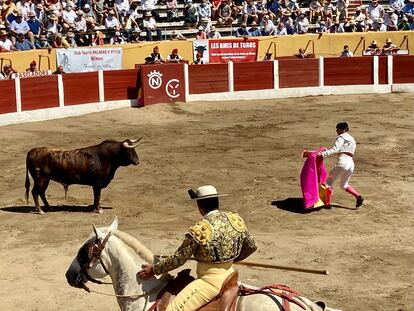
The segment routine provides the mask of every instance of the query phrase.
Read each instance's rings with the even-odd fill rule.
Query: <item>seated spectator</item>
[[[221,25],[230,25],[233,23],[233,19],[231,15],[232,14],[232,10],[227,0],[222,0],[219,7],[217,12],[218,22]]]
[[[17,51],[16,47],[13,44],[11,40],[7,38],[7,32],[4,30],[0,30],[0,52],[4,52]]]
[[[211,19],[216,20],[218,19],[218,11],[221,4],[222,0],[210,0],[211,10]]]
[[[356,28],[358,32],[362,32],[364,31],[366,26],[365,24],[366,20],[366,16],[362,11],[360,7],[357,7],[354,15],[354,19],[356,23]]]
[[[247,0],[246,4],[244,5],[243,12],[243,23],[250,24],[254,21],[256,22],[258,21],[258,17],[256,8],[252,0]]]
[[[387,31],[396,31],[398,27],[398,17],[393,8],[388,8],[384,16],[384,24],[386,25],[387,29]]]
[[[112,9],[110,9],[106,18],[105,19],[105,27],[107,31],[113,32],[120,31],[121,27],[120,23],[117,17],[116,16],[115,11]]]
[[[125,31],[129,33],[135,28],[139,28],[137,21],[138,16],[135,11],[133,11],[129,10],[124,17],[121,24],[124,30]]]
[[[403,31],[412,29],[411,28],[411,26],[409,22],[408,23],[408,18],[405,16],[404,16],[401,21],[398,25],[398,30]]]
[[[160,30],[157,26],[157,23],[150,12],[146,12],[145,14],[145,18],[143,22],[143,26],[147,36],[147,41],[152,41],[153,39],[152,35],[152,31],[156,31],[158,39],[161,41],[162,39],[161,28]]]
[[[69,1],[66,5],[65,9],[62,13],[63,31],[68,32],[66,31],[73,30],[74,28],[74,20],[75,20],[77,16],[76,12],[71,8],[73,8],[71,3]]]
[[[286,6],[286,9],[290,11],[292,14],[292,18],[297,18],[298,14],[298,13],[300,10],[300,8],[297,2],[297,0],[290,0]]]
[[[84,17],[84,13],[82,10],[78,10],[76,13],[77,16],[76,17],[73,22],[73,30],[78,32],[82,30],[85,31],[87,30],[87,25],[86,20]]]
[[[211,9],[210,5],[207,0],[201,0],[201,2],[198,6],[198,10],[199,24],[204,23],[204,24],[209,23],[209,22],[211,19]]]
[[[381,50],[379,48],[376,40],[373,40],[368,47],[364,52],[364,54],[375,55],[379,55]]]
[[[31,11],[30,10],[27,14],[29,19],[27,21],[28,26],[29,24],[30,32],[34,35],[28,38],[32,40],[34,41],[30,41],[34,44],[35,39],[38,39],[40,35],[40,33],[43,29],[42,25],[35,17],[35,13]]]
[[[266,52],[264,57],[263,60],[264,61],[270,61],[274,60],[272,58],[272,53],[270,52]]]
[[[58,18],[56,15],[52,14],[53,15],[49,15],[46,28],[47,33],[51,34],[55,34],[59,33],[61,27],[60,26],[58,22]]]
[[[40,34],[39,38],[35,41],[35,48],[38,49],[51,49],[51,45],[49,43],[47,39],[46,34],[42,33],[44,34]]]
[[[175,22],[180,20],[178,14],[178,5],[177,0],[166,0],[167,14],[167,22]]]
[[[258,21],[255,22],[261,21],[264,15],[268,14],[268,12],[266,6],[263,2],[263,0],[257,0],[255,5],[256,9],[256,13],[258,17]]]
[[[52,48],[69,48],[69,44],[63,39],[61,34],[59,33],[58,33],[54,35],[54,39],[51,44]]]
[[[77,47],[77,42],[76,44],[75,36],[73,32],[70,31],[66,33],[64,40],[66,40],[66,41],[70,48],[74,48]]]
[[[376,31],[382,32],[386,32],[387,31],[387,27],[384,23],[384,22],[383,18],[379,18],[377,21],[377,26]]]
[[[35,62],[34,60],[30,63],[29,68],[26,69],[26,72],[28,73],[30,73],[28,72],[33,73],[38,71],[37,66],[36,60]]]
[[[35,48],[34,44],[25,38],[24,34],[21,33],[17,35],[17,38],[15,46],[17,50],[24,51],[30,50]]]
[[[221,35],[213,25],[210,29],[210,32],[208,34],[208,39],[220,39],[221,37]]]
[[[404,6],[402,10],[403,14],[409,19],[413,20],[414,16],[414,0],[408,0],[408,1]]]
[[[135,27],[137,28],[134,28],[130,37],[129,40],[130,43],[138,43],[144,41],[144,39],[141,35],[141,29],[139,27]]]
[[[304,49],[303,48],[299,48],[298,53],[293,55],[296,56],[298,58],[307,58],[313,54],[311,53],[306,53]]]
[[[299,16],[297,18],[295,22],[295,25],[296,33],[300,34],[304,34],[308,32],[309,26],[309,22],[304,12],[302,11],[298,11]]]
[[[19,34],[23,35],[23,37],[27,36],[29,38],[30,42],[34,41],[33,37],[33,33],[30,30],[30,28],[28,24],[24,19],[23,21],[23,16],[22,12],[18,12],[16,15],[16,20],[13,21],[10,26],[10,33],[15,37],[12,37],[12,43],[15,39],[16,36],[17,38]],[[14,44],[17,45],[17,44],[18,43]]]
[[[268,13],[270,17],[270,20],[274,21],[280,14],[282,10],[282,8],[278,0],[271,0],[266,2],[267,10]]]
[[[288,34],[290,35],[295,33],[295,29],[293,19],[291,18],[292,14],[289,10],[284,10],[282,13],[282,18],[281,16],[280,22],[282,22],[286,28]]]
[[[115,45],[120,45],[125,43],[125,41],[120,32],[118,31],[116,32],[115,32],[114,36],[110,39],[110,43],[108,44]]]
[[[248,35],[254,37],[256,37],[261,36],[261,32],[259,28],[258,29],[257,25],[255,21],[252,21],[250,29],[248,31]]]
[[[83,8],[83,15],[85,19],[87,28],[87,30],[91,30],[93,31],[95,27],[97,18],[95,13],[91,9],[90,5],[87,3],[86,3]]]
[[[63,74],[67,73],[64,71],[64,69],[62,65],[59,65],[56,70],[56,72],[55,70],[52,74],[54,75]]]
[[[104,7],[104,1],[102,0],[94,0],[93,3],[93,12],[95,13],[96,17],[96,21],[98,25],[103,25],[104,21],[104,12],[105,14]]]
[[[283,22],[279,22],[275,30],[274,34],[277,36],[283,36],[288,34],[287,32],[287,28],[285,26]]]
[[[331,21],[333,18],[334,12],[336,8],[334,6],[331,2],[331,0],[326,0],[324,4],[323,5],[323,13],[324,19],[329,18]]]
[[[168,57],[166,61],[166,62],[173,63],[179,63],[183,62],[183,58],[178,54],[178,49],[176,48],[175,47],[172,51],[172,52]]]
[[[115,11],[116,9],[118,19],[120,20],[124,18],[126,14],[126,12],[128,12],[130,8],[130,4],[128,0],[115,0]]]
[[[345,45],[344,48],[339,57],[341,58],[348,57],[353,57],[353,53],[350,50],[348,45]]]
[[[184,21],[186,26],[190,28],[195,28],[198,20],[198,11],[197,7],[193,2],[192,0],[187,0],[187,4],[184,9]]]
[[[345,31],[343,26],[338,20],[329,28],[329,32],[332,33],[344,33]]]
[[[17,72],[17,71],[13,69],[11,65],[4,65],[3,68],[2,75],[3,75],[5,79],[13,79],[13,74],[16,74]]]
[[[383,47],[381,53],[381,55],[391,55],[397,52],[397,51],[401,49],[399,48],[394,44],[393,44],[391,39],[390,38],[386,39],[386,43]]]
[[[157,0],[141,0],[141,4],[142,8],[145,12],[144,16],[146,16],[146,12],[150,12],[152,17],[157,21],[161,20],[160,19],[160,17],[158,13],[155,9],[155,6],[157,2]]]
[[[207,35],[205,31],[204,30],[203,26],[199,26],[198,29],[197,33],[196,34],[196,39],[198,40],[202,40],[207,39]]]
[[[159,52],[159,50],[158,46],[155,46],[153,49],[153,53],[151,53],[148,57],[148,59],[146,59],[146,64],[147,62],[151,64],[157,64],[164,63],[164,59],[163,58]]]
[[[88,35],[82,30],[75,36],[75,41],[77,46],[90,46],[92,45]],[[93,32],[92,34],[94,35]],[[102,44],[103,46],[103,43]]]
[[[328,29],[327,29],[325,21],[320,21],[317,28],[316,28],[315,32],[318,33],[324,33],[328,32]]]
[[[310,14],[310,19],[311,23],[315,23],[317,20],[322,18],[323,14],[323,8],[321,4],[320,4],[318,0],[312,0],[309,6]]]
[[[275,28],[275,27],[272,21],[269,17],[269,15],[264,15],[262,20],[260,23],[261,34],[264,36],[269,36],[274,34]]]
[[[242,23],[241,27],[237,29],[236,33],[236,37],[248,37],[249,34],[247,29],[247,25],[246,23]]]
[[[14,20],[17,13],[18,11],[15,2],[11,0],[6,0],[3,2],[1,14],[7,25],[11,25],[9,24]]]
[[[378,24],[377,23],[378,19],[383,17],[385,12],[383,7],[378,3],[378,0],[371,0],[371,4],[368,6],[367,10],[368,16],[366,16],[374,22],[374,29],[377,29]]]
[[[346,19],[348,16],[348,12],[349,0],[338,0],[337,3],[336,9],[337,13],[336,17],[337,19],[342,20]]]
[[[236,19],[239,14],[242,14],[244,8],[245,2],[244,0],[233,0],[231,3],[229,0],[229,3],[232,9],[232,14]]]
[[[352,32],[356,32],[357,30],[357,28],[355,20],[353,19],[348,18],[347,22],[344,24],[343,29],[344,27],[344,32],[348,33]]]
[[[181,40],[187,40],[185,36],[182,35],[179,31],[175,30],[173,30],[170,37],[170,40],[174,41]]]
[[[202,54],[198,52],[196,55],[196,59],[194,60],[193,64],[197,65],[200,64],[204,64],[204,60],[202,58]]]
[[[398,16],[400,15],[403,8],[405,4],[405,1],[403,0],[390,0],[390,8],[394,10],[394,11]]]
[[[91,46],[99,46],[104,45],[103,34],[102,32],[98,31],[95,33],[97,34],[93,33],[91,35]]]

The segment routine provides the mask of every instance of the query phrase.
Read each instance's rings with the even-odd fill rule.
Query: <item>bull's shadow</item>
[[[95,206],[91,205],[86,206],[72,205],[57,205],[55,206],[51,206],[50,208],[46,208],[42,207],[45,212],[47,213],[60,212],[78,212],[89,213],[93,212]],[[10,207],[6,207],[0,208],[0,210],[7,212],[20,213],[36,213],[35,211],[35,207],[33,206],[8,206]],[[114,208],[110,207],[104,207],[100,207],[105,210],[112,209]]]

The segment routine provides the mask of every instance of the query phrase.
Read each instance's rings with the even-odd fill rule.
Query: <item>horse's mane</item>
[[[153,263],[154,255],[152,252],[137,239],[126,233],[118,230],[114,230],[113,229],[112,234],[117,237],[121,240],[129,247],[135,251],[139,256],[147,262],[149,263]]]

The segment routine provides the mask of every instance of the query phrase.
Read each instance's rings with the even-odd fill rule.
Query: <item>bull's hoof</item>
[[[94,212],[96,213],[103,214],[104,210],[103,212],[103,209],[99,208],[100,209],[95,209]]]
[[[36,213],[42,215],[46,214],[45,213],[43,210],[39,209],[40,210],[36,210]]]

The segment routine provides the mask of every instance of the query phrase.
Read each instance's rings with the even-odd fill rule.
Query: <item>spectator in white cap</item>
[[[269,36],[274,34],[275,28],[274,24],[273,23],[268,14],[266,14],[265,16],[264,14],[262,21],[261,19],[260,26],[261,34],[264,36]]]
[[[117,45],[124,44],[125,42],[125,41],[121,35],[122,34],[118,31],[116,31],[114,35],[110,40],[110,44],[113,45]]]
[[[144,39],[141,35],[141,29],[138,27],[137,27],[133,29],[130,37],[129,40],[132,43],[138,43],[142,41],[144,41]]]
[[[95,12],[93,11],[88,3],[86,3],[83,8],[84,16],[84,17],[86,21],[87,29],[93,31],[95,27],[97,18]]]
[[[304,11],[300,10],[301,11],[298,11],[299,16],[297,18],[295,22],[295,25],[296,33],[300,34],[304,34],[308,32],[309,26],[309,22]]]
[[[196,39],[198,40],[202,40],[207,39],[207,36],[203,26],[199,26],[198,29],[197,33],[196,34]]]
[[[120,23],[118,19],[115,15],[115,11],[112,9],[110,9],[106,18],[105,19],[105,27],[107,31],[115,31],[113,32],[119,31],[121,27]]]
[[[357,7],[355,10],[354,19],[356,23],[356,27],[358,32],[362,32],[365,30],[366,16],[362,11],[361,7]]]
[[[66,5],[65,9],[62,13],[63,26],[63,30],[66,31],[73,29],[74,29],[74,21],[77,16],[76,12],[72,9],[72,3],[68,2]]]
[[[154,30],[157,34],[158,40],[162,41],[162,35],[161,30],[158,26],[156,21],[152,16],[151,12],[146,12],[145,14],[145,18],[143,21],[143,25],[145,32],[146,30],[146,35],[147,41],[153,41],[153,37],[152,33]]]
[[[381,32],[386,32],[387,30],[387,28],[385,24],[384,25],[384,21],[383,18],[379,18],[377,21],[377,26],[375,30]]]
[[[401,49],[399,48],[394,44],[393,44],[391,39],[389,38],[387,38],[385,44],[382,49],[381,55],[391,55],[397,52],[397,51]]]
[[[84,17],[84,12],[81,10],[79,10],[76,12],[77,16],[74,20],[74,24],[73,29],[78,32],[81,30],[86,31],[87,29],[87,25],[86,20]]]
[[[24,37],[28,37],[31,43],[32,41],[33,43],[33,34],[30,30],[30,28],[27,22],[23,19],[23,15],[22,12],[17,12],[16,16],[16,20],[13,21],[10,26],[10,33],[13,35],[12,40],[13,44],[16,44],[16,38],[19,34],[23,34]]]
[[[60,26],[58,22],[58,18],[56,15],[52,14],[48,16],[48,19],[46,29],[47,33],[52,34],[57,34],[60,30],[61,27]]]
[[[384,16],[384,23],[387,27],[387,31],[395,31],[397,30],[398,22],[398,17],[393,8],[389,7],[386,11],[385,15]]]
[[[221,38],[221,34],[219,33],[215,27],[216,26],[212,26],[210,29],[210,32],[208,34],[208,39],[219,39]]]
[[[374,24],[374,29],[376,29],[378,25],[377,21],[378,21],[379,18],[383,18],[385,11],[383,7],[378,3],[378,0],[371,0],[371,4],[369,5],[367,9],[368,17],[369,19],[373,20]]]
[[[74,48],[77,47],[77,43],[75,39],[75,36],[73,32],[70,31],[66,33],[65,39],[67,43],[68,43],[70,48]]]

